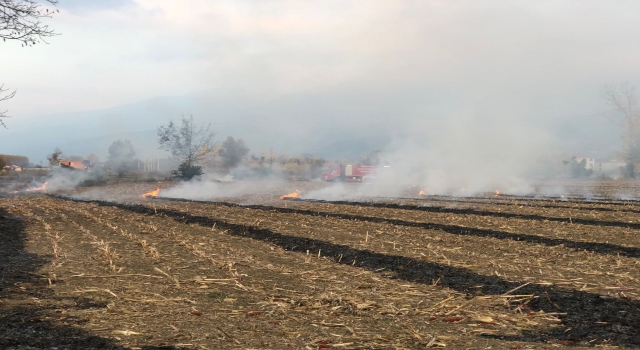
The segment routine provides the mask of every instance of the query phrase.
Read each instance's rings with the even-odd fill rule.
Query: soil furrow
[[[499,295],[521,285],[522,281],[511,282],[500,277],[478,274],[468,269],[445,265],[401,255],[390,255],[366,249],[357,249],[352,246],[306,237],[287,235],[266,229],[257,228],[251,224],[240,224],[205,216],[195,216],[185,212],[163,209],[153,209],[140,206],[123,205],[119,207],[138,213],[152,215],[157,212],[185,223],[194,223],[207,227],[215,225],[228,229],[231,234],[248,237],[278,245],[286,249],[303,253],[307,251],[318,252],[341,264],[352,264],[368,270],[379,271],[383,270],[393,275],[385,277],[398,278],[416,283],[431,284],[437,281],[441,285],[470,294],[478,285],[483,294]],[[611,338],[615,342],[629,344],[639,344],[640,339],[631,332],[636,322],[640,322],[640,313],[637,302],[613,297],[604,298],[600,295],[577,290],[568,290],[556,287],[533,284],[528,284],[520,289],[524,293],[540,296],[528,304],[533,307],[549,312],[567,312],[567,316],[561,321],[571,330],[566,333],[577,339],[593,341],[593,336],[597,334]],[[594,323],[602,324],[601,332],[593,333],[592,329],[583,327],[585,323],[589,324]],[[560,333],[551,332],[536,339],[547,339],[552,336],[559,336]],[[113,206],[118,204],[103,204]]]

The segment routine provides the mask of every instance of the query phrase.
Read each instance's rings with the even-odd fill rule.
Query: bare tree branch
[[[41,42],[47,43],[43,38],[59,35],[40,21],[40,19],[52,17],[54,11],[44,7],[34,0],[0,0],[0,37],[3,41],[12,40],[22,41],[22,47],[29,47]],[[8,100],[15,96],[16,91],[3,95],[9,89],[4,89],[4,85],[0,85],[0,102]],[[0,125],[6,128],[3,118],[9,118],[6,111],[0,111]],[[49,3],[55,6],[59,0],[45,0]]]
[[[636,93],[636,87],[626,82],[616,85],[608,85],[604,87],[601,93],[602,98],[613,108],[618,119],[622,116],[622,132],[621,136],[623,149],[627,160],[629,166],[633,177],[635,164],[640,164],[640,110]]]
[[[211,154],[211,149],[215,146],[214,139],[215,133],[210,129],[210,125],[195,125],[192,115],[188,118],[183,115],[181,119],[181,126],[179,127],[172,121],[167,125],[158,128],[159,148],[170,152],[173,158],[189,166],[206,163]]]
[[[627,82],[619,84],[619,86],[615,85],[605,85],[600,93],[602,97],[610,106],[614,108],[616,112],[620,113],[625,117],[630,117],[638,107],[638,102],[635,91],[635,86],[631,85]]]
[[[8,100],[14,97],[16,93],[16,90],[7,94],[3,96],[3,92],[4,93],[10,90],[6,88],[5,90],[4,85],[0,85],[0,102],[7,100]],[[3,121],[2,118],[10,118],[10,116],[6,115],[7,111],[6,110],[4,111],[0,111],[0,126],[2,126],[6,128],[6,126]]]
[[[44,7],[35,0],[0,0],[0,37],[3,41],[10,40],[17,40],[23,42],[22,46],[31,46],[41,42],[46,42],[43,38],[59,35],[40,21],[43,18],[51,18],[55,11]],[[57,0],[46,0],[49,4],[56,5]],[[55,12],[60,12],[56,9]]]

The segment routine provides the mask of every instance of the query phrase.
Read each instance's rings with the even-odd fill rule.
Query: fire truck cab
[[[333,182],[343,181],[346,182],[361,182],[367,178],[373,177],[379,167],[355,164],[356,165],[348,164],[343,164],[329,163],[322,168],[322,177],[324,181]]]

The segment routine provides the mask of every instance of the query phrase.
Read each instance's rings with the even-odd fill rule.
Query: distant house
[[[21,172],[22,170],[23,169],[19,166],[15,165],[6,165],[8,166],[4,166],[3,171],[6,172]]]
[[[582,157],[578,156],[574,159],[576,159],[576,162],[581,163],[584,159],[585,161],[585,169],[590,170],[596,170],[596,159],[594,158]]]
[[[617,175],[619,172],[621,167],[625,167],[627,164],[624,160],[610,159],[598,159],[595,166],[594,171],[599,174],[612,174]]]
[[[70,160],[67,159],[59,161],[59,165],[60,167],[76,169],[81,170],[85,170],[89,168],[89,167],[85,161],[75,160]]]

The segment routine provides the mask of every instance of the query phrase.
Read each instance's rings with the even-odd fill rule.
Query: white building
[[[590,169],[595,171],[596,169],[596,160],[595,158],[577,157],[576,156],[576,161],[581,164],[582,160],[585,160],[585,169]]]
[[[595,166],[594,171],[598,174],[618,175],[621,167],[625,167],[627,163],[625,161],[612,159],[598,159]]]
[[[4,172],[21,172],[22,170],[23,169],[19,166],[15,165],[8,165],[3,168]]]

